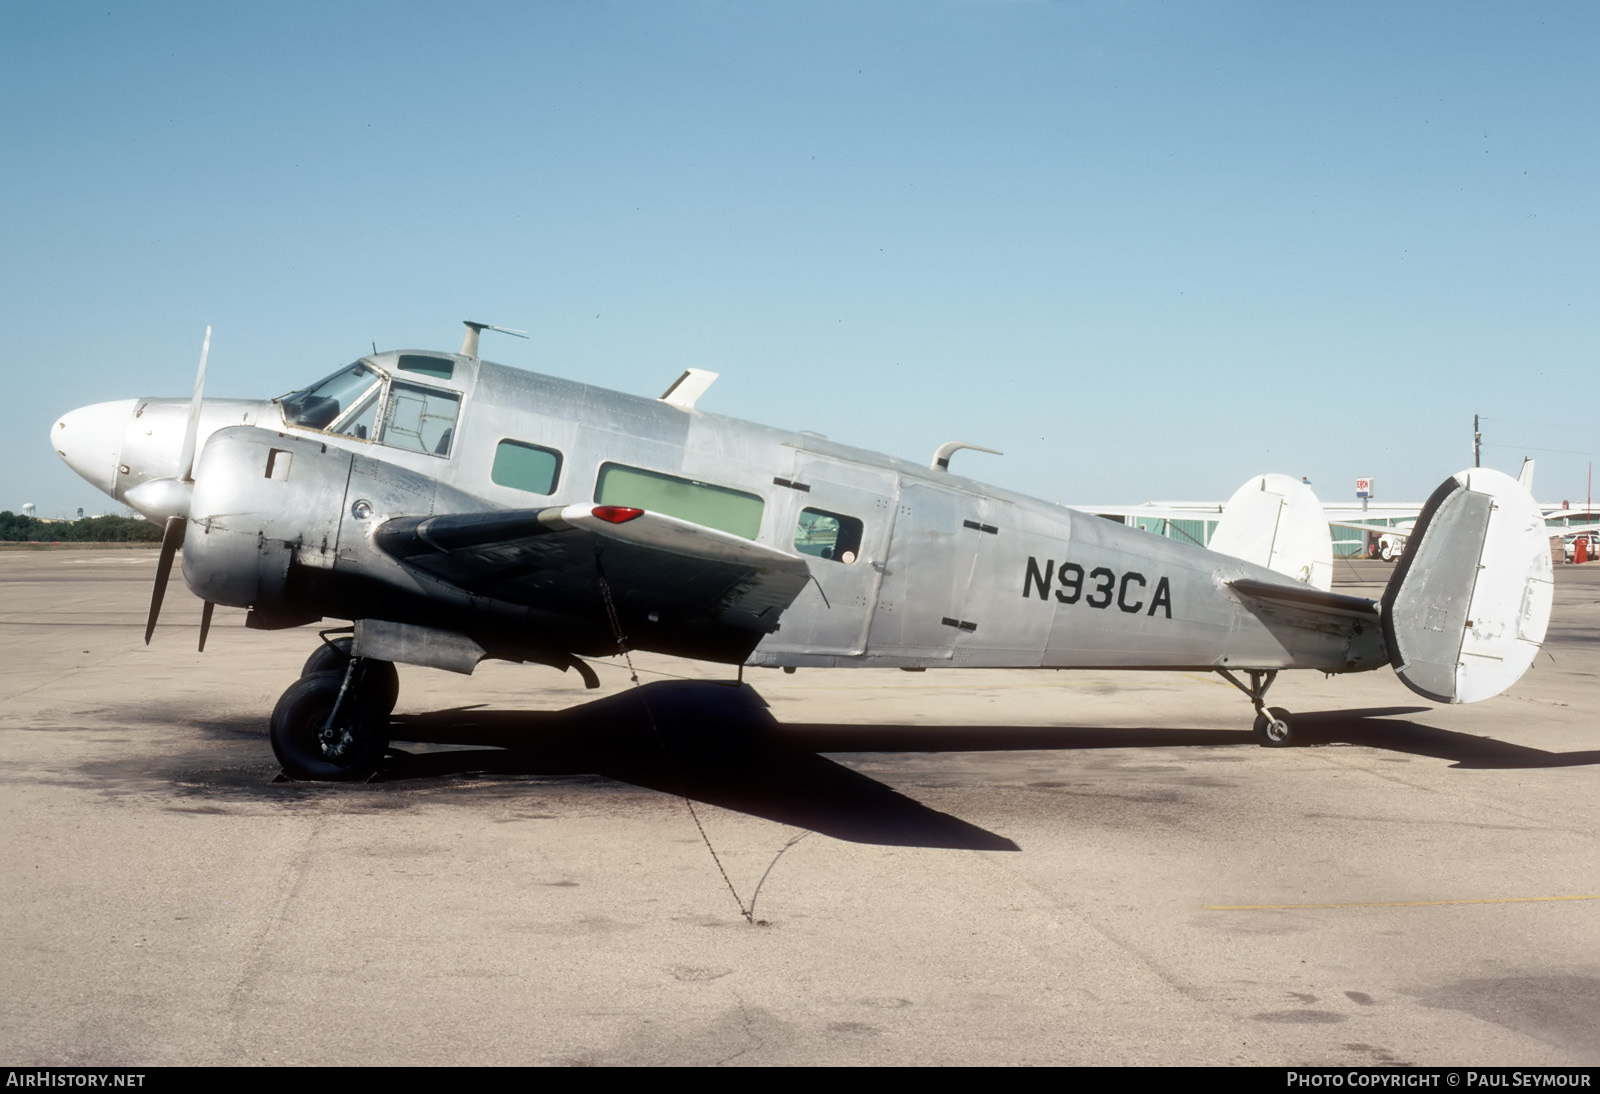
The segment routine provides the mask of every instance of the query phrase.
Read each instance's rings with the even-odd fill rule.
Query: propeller
[[[171,513],[165,523],[144,639],[145,645],[149,644],[159,616],[174,559],[186,533],[193,482],[193,468],[212,329],[208,324],[205,334],[183,442],[178,461],[179,474],[173,479],[154,480],[136,489],[148,486],[162,490],[168,500],[167,507]],[[213,605],[208,601],[203,612],[200,645],[202,652],[209,627]]]
[[[179,463],[181,471],[178,477],[186,483],[194,483],[192,474],[202,402],[212,329],[208,324],[205,334],[182,448],[180,452]]]

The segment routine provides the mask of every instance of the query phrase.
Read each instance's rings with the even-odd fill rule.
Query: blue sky
[[[210,394],[280,395],[377,346],[456,348],[463,317],[531,329],[531,342],[485,336],[487,358],[651,396],[689,365],[723,373],[701,406],[920,460],[957,437],[1007,452],[959,458],[965,473],[1065,503],[1226,497],[1253,472],[1307,474],[1327,501],[1349,499],[1356,475],[1375,476],[1379,500],[1418,500],[1470,459],[1471,415],[1485,414],[1485,462],[1514,472],[1524,452],[1539,457],[1539,498],[1582,497],[1597,438],[1600,385],[1600,7],[1591,3],[917,3],[125,4],[0,6],[0,85],[4,90],[0,298],[13,424],[0,438],[0,510],[35,501],[42,516],[107,506],[49,451],[48,428],[62,410],[107,398],[188,393],[204,325],[214,325]]]

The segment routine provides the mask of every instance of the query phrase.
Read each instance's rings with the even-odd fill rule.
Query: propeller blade
[[[183,516],[171,516],[166,522],[158,560],[157,569],[144,639],[145,645],[149,644],[158,619],[176,552],[183,542],[187,521]]]
[[[178,477],[183,481],[192,482],[192,473],[203,394],[212,328],[207,325],[182,448],[179,460],[180,473]]]
[[[207,600],[203,605],[198,647],[198,651],[203,653],[211,624],[215,606],[214,602]]]

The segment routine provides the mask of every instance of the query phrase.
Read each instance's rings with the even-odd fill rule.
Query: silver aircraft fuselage
[[[681,633],[642,614],[629,626],[630,647],[766,666],[833,666],[1365,670],[1389,663],[1381,628],[1355,616],[1346,621],[1240,595],[1228,586],[1237,579],[1293,587],[1293,580],[1253,564],[928,467],[796,433],[450,354],[399,350],[361,359],[388,384],[428,390],[456,416],[435,444],[387,445],[365,426],[314,427],[290,420],[285,401],[206,400],[182,570],[192,591],[208,601],[249,608],[255,627],[298,625],[325,617],[384,619],[468,635],[492,656],[537,660],[616,652],[615,636],[600,613],[587,620],[534,603],[510,604],[415,571],[377,547],[375,530],[392,518],[598,503],[603,475],[666,476],[724,489],[754,543],[804,559],[811,578],[753,650]],[[145,399],[100,404],[67,414],[52,435],[64,459],[100,489],[160,521],[163,502],[151,482],[173,476],[189,402]],[[420,376],[397,367],[421,357],[448,363]],[[806,541],[818,526],[838,538],[822,554]]]

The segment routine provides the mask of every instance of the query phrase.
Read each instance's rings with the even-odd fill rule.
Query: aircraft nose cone
[[[96,404],[76,409],[62,416],[51,429],[52,446],[67,465],[88,482],[110,496],[114,493],[125,429],[139,400],[127,399]]]

